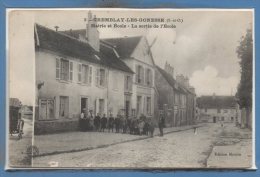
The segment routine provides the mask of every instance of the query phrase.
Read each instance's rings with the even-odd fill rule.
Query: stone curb
[[[147,136],[144,137],[139,137],[134,139],[122,141],[109,144],[94,146],[96,147],[88,147],[79,149],[67,150],[56,151],[35,155],[32,157],[40,157],[52,155],[56,155],[65,153],[69,153],[85,151],[96,149],[103,148],[110,146],[111,146],[124,143],[136,141],[148,139],[153,137]],[[205,125],[196,125],[182,129],[169,131],[164,133],[164,135],[167,134],[188,130],[195,128],[203,127]],[[158,133],[153,136],[159,136],[159,133]]]

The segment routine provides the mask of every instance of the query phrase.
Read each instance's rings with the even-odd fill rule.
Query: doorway
[[[213,117],[213,123],[216,123],[216,117]]]
[[[126,118],[129,118],[129,110],[130,102],[129,101],[125,101],[125,114]]]
[[[81,114],[83,112],[86,116],[88,113],[88,98],[84,97],[82,97],[81,100]]]

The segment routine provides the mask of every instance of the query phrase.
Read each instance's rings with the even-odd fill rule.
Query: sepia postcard
[[[77,9],[7,9],[7,82],[8,97],[6,101],[7,107],[7,146],[6,169],[130,169],[255,169],[255,129],[254,120],[255,116],[254,95],[254,9],[111,9],[107,8]]]

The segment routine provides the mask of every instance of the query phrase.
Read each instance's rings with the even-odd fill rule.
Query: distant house
[[[217,96],[214,94],[211,96],[202,96],[197,99],[197,104],[199,109],[200,117],[201,121],[207,122],[211,122],[215,123],[219,121],[226,122],[236,122],[237,118],[236,103],[235,97],[233,96]]]
[[[190,91],[190,87],[187,83],[186,87],[183,79],[182,81],[178,75],[178,81],[173,78],[173,67],[166,63],[164,70],[158,66],[156,66],[155,82],[156,88],[158,92],[157,97],[158,109],[164,114],[166,126],[177,126],[193,124],[195,123],[195,99],[196,97],[194,89]]]
[[[77,34],[71,30],[69,34],[63,31],[57,31],[49,29],[38,24],[35,24],[34,36],[35,38],[35,52],[37,100],[35,127],[35,133],[37,134],[61,131],[76,130],[78,126],[78,121],[79,115],[83,112],[88,115],[92,112],[95,116],[97,113],[116,116],[118,114],[125,115],[125,107],[131,107],[130,103],[126,102],[131,99],[132,89],[132,81],[134,72],[113,52],[104,47],[100,50],[100,44],[99,33],[96,28],[91,28],[91,24],[95,23],[92,19],[91,13],[89,13],[88,23],[83,36]]]

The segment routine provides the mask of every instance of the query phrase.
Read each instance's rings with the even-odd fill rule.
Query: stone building
[[[178,126],[191,124],[195,124],[195,99],[196,97],[194,88],[190,87],[188,83],[186,83],[180,79],[184,76],[177,76],[177,80],[175,80],[173,75],[174,69],[167,62],[165,65],[165,69],[163,69],[158,66],[156,66],[155,82],[156,88],[158,91],[158,109],[164,114],[166,126]],[[184,80],[187,82],[189,80]]]
[[[205,122],[214,122],[212,123],[221,122],[236,122],[237,118],[236,101],[234,96],[218,96],[214,94],[211,96],[202,96],[197,99],[197,102],[199,110],[200,117],[200,121]]]
[[[35,23],[34,37],[35,39],[35,55],[36,77],[36,92],[37,90],[35,132],[36,134],[56,132],[61,131],[76,130],[78,126],[78,120],[80,113],[85,112],[86,114],[93,113],[95,116],[97,113],[104,114],[113,114],[114,116],[118,114],[125,114],[125,107],[131,107],[131,103],[127,101],[132,98],[132,94],[133,90],[132,85],[133,76],[134,72],[114,53],[102,52],[99,38],[99,32],[95,29],[90,29],[91,24],[93,23],[91,14],[89,14],[89,20],[85,30],[85,36],[80,35],[77,37],[70,35],[66,32],[52,30]],[[106,45],[102,49],[106,49]]]
[[[144,115],[147,117],[154,117],[155,112],[154,111],[154,103],[156,91],[154,87],[154,68],[155,64],[153,58],[147,39],[143,36],[136,36],[132,37],[128,37],[116,38],[104,39],[101,41],[103,45],[108,46],[116,52],[119,57],[131,70],[135,72],[134,77],[132,82],[133,84],[133,88],[132,97],[127,97],[132,104],[131,110],[131,115],[137,117],[141,117],[139,116]]]

